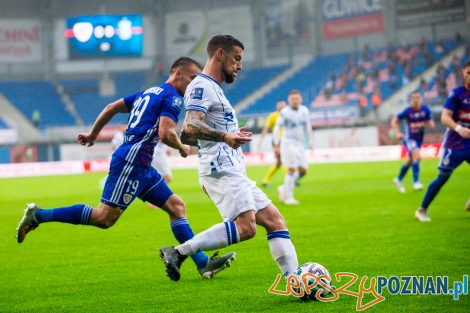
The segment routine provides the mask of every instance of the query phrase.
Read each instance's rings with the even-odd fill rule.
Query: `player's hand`
[[[404,138],[404,134],[400,132],[399,131],[396,135],[396,139],[398,140],[402,140]]]
[[[77,135],[77,139],[80,144],[89,147],[93,145],[94,145],[94,141],[96,140],[96,136],[92,136],[91,134],[87,133],[80,133]]]
[[[470,129],[465,127],[462,127],[458,132],[460,136],[462,136],[464,138],[469,139],[470,137]]]
[[[239,129],[239,134],[244,135],[242,136],[250,137],[252,136],[252,132],[249,132],[247,131],[248,127],[246,126],[244,126]]]
[[[180,155],[184,158],[185,158],[189,155],[191,151],[191,147],[188,145],[182,145],[179,150]]]
[[[247,142],[251,141],[252,140],[251,136],[251,132],[250,135],[246,135],[247,132],[242,132],[240,131],[236,133],[226,132],[224,135],[224,142],[234,149],[238,148]]]

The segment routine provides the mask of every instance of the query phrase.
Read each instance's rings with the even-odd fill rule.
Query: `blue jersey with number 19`
[[[123,144],[114,152],[113,157],[118,157],[128,162],[138,166],[146,166],[150,167],[155,146],[158,141],[158,131],[160,116],[165,116],[171,118],[176,124],[183,102],[182,97],[171,84],[165,83],[150,88],[144,91],[125,97],[124,101],[129,110],[130,114]]]

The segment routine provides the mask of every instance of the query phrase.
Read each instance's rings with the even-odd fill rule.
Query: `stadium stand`
[[[445,67],[440,64],[434,76],[428,81],[421,79],[419,89],[424,96],[426,102],[431,105],[440,105],[451,90],[462,84],[461,65],[470,58],[470,44],[467,44],[463,55],[459,58],[458,56],[454,56],[450,65]]]
[[[293,89],[297,89],[301,91],[304,98],[304,103],[308,103],[307,100],[313,98],[309,95],[319,92],[332,68],[342,68],[345,64],[347,60],[347,54],[338,54],[340,55],[326,56],[320,56],[314,59],[293,76],[283,82],[277,87],[272,90],[259,99],[255,104],[246,108],[239,113],[242,115],[260,115],[268,113],[272,111],[275,102],[280,99],[285,99],[289,90]]]
[[[261,87],[274,77],[275,77],[281,73],[289,67],[288,65],[277,65],[279,66],[266,67],[262,68],[242,69],[237,77],[237,82],[234,84],[224,84],[223,87],[225,93],[227,97],[231,102],[234,106],[242,100]]]
[[[113,96],[101,96],[99,90],[99,78],[83,79],[73,79],[61,80],[64,89],[74,104],[78,112],[86,124],[92,124],[105,105],[119,98],[124,97],[145,88],[143,85],[144,83],[145,75],[141,72],[128,72],[124,73],[116,73],[112,75],[115,84],[116,94]],[[120,113],[112,120],[110,124],[119,124],[126,123],[128,117]]]
[[[36,109],[40,111],[41,117],[41,122],[39,125],[40,128],[45,128],[49,126],[64,126],[76,124],[73,118],[67,110],[66,112],[65,106],[52,83],[48,81],[26,81],[18,82],[0,82],[0,92],[19,109],[26,119],[30,120],[33,112]]]

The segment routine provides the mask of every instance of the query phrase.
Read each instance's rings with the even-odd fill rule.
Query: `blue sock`
[[[175,238],[177,239],[179,243],[183,243],[193,238],[194,234],[190,226],[187,218],[180,218],[175,220],[171,221],[170,225]],[[202,268],[206,266],[208,262],[208,256],[200,250],[191,256],[191,257],[198,268]]]
[[[427,190],[424,198],[421,205],[421,208],[426,209],[428,208],[430,204],[438,193],[443,185],[446,183],[449,178],[451,173],[449,172],[440,172],[438,176],[429,186]]]
[[[39,223],[41,223],[53,221],[74,224],[79,224],[88,225],[93,209],[89,206],[82,204],[77,204],[67,207],[58,208],[52,209],[40,209],[36,211],[35,215]]]
[[[398,178],[398,180],[402,181],[402,180],[406,174],[410,166],[405,163],[406,164],[403,164],[400,170],[399,174],[397,178]]]
[[[419,161],[413,161],[412,163],[412,167],[413,181],[414,183],[419,182],[419,178],[420,166]]]

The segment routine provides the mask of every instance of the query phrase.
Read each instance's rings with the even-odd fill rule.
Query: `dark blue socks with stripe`
[[[79,224],[88,225],[90,220],[93,209],[89,206],[82,204],[78,204],[67,207],[58,208],[52,209],[40,209],[36,211],[35,215],[39,223],[49,222],[53,221],[74,224]]]
[[[183,243],[193,238],[194,234],[190,226],[187,218],[180,218],[173,220],[170,224],[171,228],[175,238],[176,238],[179,243]],[[192,255],[191,257],[198,268],[203,268],[207,265],[208,261],[208,256],[199,250],[199,251]]]

